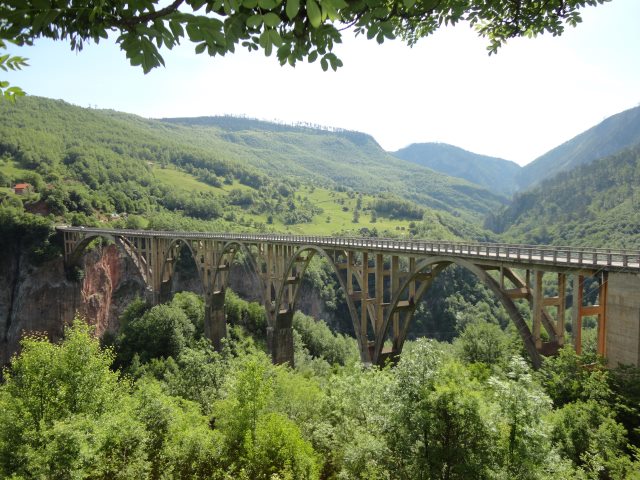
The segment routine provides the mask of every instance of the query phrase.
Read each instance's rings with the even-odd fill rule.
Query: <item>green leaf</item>
[[[298,14],[300,7],[300,0],[287,0],[286,9],[286,13],[289,19],[291,20]]]
[[[326,2],[322,2],[328,4],[335,9],[341,9],[349,7],[345,0],[326,0]]]
[[[322,17],[321,11],[318,5],[315,0],[306,0],[307,15],[312,27],[317,28],[321,25]]]
[[[258,4],[258,0],[243,0],[242,5],[246,8],[250,9],[254,9],[256,8]]]
[[[264,49],[266,49],[268,44],[270,44],[270,39],[269,35],[268,30],[264,30],[260,36],[259,41],[260,46]]]
[[[406,9],[409,9],[415,5],[416,1],[417,0],[403,0],[403,3]]]
[[[169,26],[172,33],[176,39],[184,36],[184,30],[179,20],[172,20],[169,22]]]
[[[186,30],[190,40],[194,42],[204,41],[204,37],[199,28],[195,25],[189,22],[186,26]]]
[[[276,5],[279,3],[275,0],[258,0],[258,6],[263,9],[267,10],[271,10],[276,7]]]
[[[32,0],[32,4],[35,9],[50,9],[52,6],[50,1],[46,0]]]
[[[328,63],[326,58],[324,56],[321,60],[321,66],[322,70],[326,72],[328,69]]]
[[[283,41],[279,33],[274,29],[268,31],[269,33],[269,38],[272,44],[273,44],[279,47],[283,44]]]
[[[272,12],[268,12],[263,16],[263,20],[266,26],[271,28],[275,27],[281,23],[281,21],[280,17],[276,14]]]
[[[258,28],[262,25],[263,21],[263,16],[259,14],[257,14],[249,17],[246,22],[247,27],[254,28]]]
[[[207,44],[205,43],[201,43],[195,46],[195,53],[198,54],[202,54],[205,50],[207,46]]]

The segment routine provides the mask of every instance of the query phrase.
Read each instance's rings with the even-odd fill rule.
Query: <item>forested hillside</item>
[[[542,244],[587,245],[599,247],[640,248],[640,144],[616,154],[559,174],[528,191],[516,196],[510,206],[500,214],[489,218],[486,224],[497,232],[504,232],[502,236],[506,241]]]
[[[163,121],[182,127],[177,133],[186,141],[194,143],[211,151],[222,152],[229,149],[235,152],[235,159],[262,169],[270,175],[276,174],[291,176],[331,187],[349,188],[359,192],[370,193],[387,192],[402,196],[422,205],[463,215],[469,212],[485,213],[505,202],[501,197],[464,180],[440,174],[398,159],[383,150],[371,136],[357,132],[324,130],[311,127],[279,125],[254,120],[220,117],[167,119]]]
[[[516,181],[517,176],[521,169],[519,165],[510,161],[473,153],[452,145],[440,143],[421,143],[411,145],[392,153],[397,157],[432,169],[450,176],[462,178],[484,187],[493,192],[509,196],[516,192],[518,187]]]
[[[229,118],[156,121],[116,112],[79,108],[60,101],[29,97],[12,104],[3,104],[0,119],[0,192],[3,206],[52,214],[60,220],[75,224],[91,224],[99,221],[118,226],[204,230],[268,230],[331,234],[385,232],[389,235],[402,235],[417,230],[427,212],[432,223],[421,230],[442,238],[462,238],[459,217],[469,219],[496,208],[502,200],[477,186],[402,161],[384,153],[371,137],[355,132],[332,132],[315,128],[286,126],[244,119]],[[18,182],[29,182],[34,188],[29,196],[17,198],[9,187]],[[462,229],[476,238],[487,238],[476,221],[474,226]]]
[[[549,179],[559,172],[567,171],[603,157],[611,155],[640,143],[640,106],[607,118],[599,124],[546,153],[524,167],[518,177],[519,188],[523,190],[545,179]]]

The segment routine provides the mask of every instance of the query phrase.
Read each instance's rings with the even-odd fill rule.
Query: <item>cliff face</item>
[[[59,340],[63,334],[64,326],[71,323],[76,313],[96,327],[96,334],[101,336],[106,332],[115,332],[119,329],[118,318],[127,305],[137,297],[145,298],[146,290],[144,283],[132,261],[113,244],[89,252],[83,259],[84,278],[80,281],[70,280],[66,275],[62,258],[39,265],[32,264],[25,253],[15,254],[8,252],[0,259],[0,365],[7,364],[14,353],[18,351],[20,339],[26,334],[36,332],[45,333],[53,341]],[[242,297],[250,301],[261,301],[261,287],[256,275],[237,263],[231,268],[230,287]],[[336,326],[335,314],[327,310],[318,293],[309,288],[303,288],[297,306],[302,312]],[[202,287],[194,264],[175,273],[171,287],[172,292],[187,290],[202,294]]]
[[[25,253],[5,255],[0,261],[0,312],[0,364],[6,364],[19,347],[19,342],[23,335],[35,332],[45,333],[54,341],[60,339],[65,325],[70,323],[76,313],[86,318],[89,323],[95,325],[97,334],[101,335],[108,331],[115,331],[118,327],[117,318],[127,304],[137,296],[143,296],[145,291],[143,281],[135,274],[135,266],[112,245],[103,249],[90,252],[83,258],[85,277],[80,283],[67,279],[62,258],[36,266],[30,263]]]

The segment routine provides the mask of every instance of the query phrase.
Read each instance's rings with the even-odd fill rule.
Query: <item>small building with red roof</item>
[[[33,189],[32,185],[28,183],[19,183],[14,186],[14,193],[18,195],[24,195],[30,193]]]

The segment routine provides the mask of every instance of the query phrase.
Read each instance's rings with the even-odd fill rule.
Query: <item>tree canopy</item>
[[[333,52],[334,46],[341,42],[342,31],[351,28],[357,33],[382,44],[386,39],[400,38],[411,45],[445,25],[467,22],[489,41],[488,50],[492,54],[509,38],[549,33],[555,36],[563,33],[566,25],[576,26],[581,20],[580,10],[587,6],[594,6],[610,0],[561,0],[545,1],[523,0],[176,0],[171,3],[149,0],[91,2],[87,1],[12,0],[0,3],[0,39],[13,40],[19,45],[29,44],[39,38],[68,41],[73,50],[81,50],[85,42],[92,41],[97,43],[115,33],[116,41],[125,52],[132,65],[140,65],[145,72],[165,63],[159,49],[170,49],[184,40],[194,43],[196,53],[207,53],[212,56],[233,53],[238,46],[254,51],[262,50],[268,56],[275,52],[280,63],[293,65],[306,58],[310,63],[319,59],[323,69],[336,69],[343,64]]]

